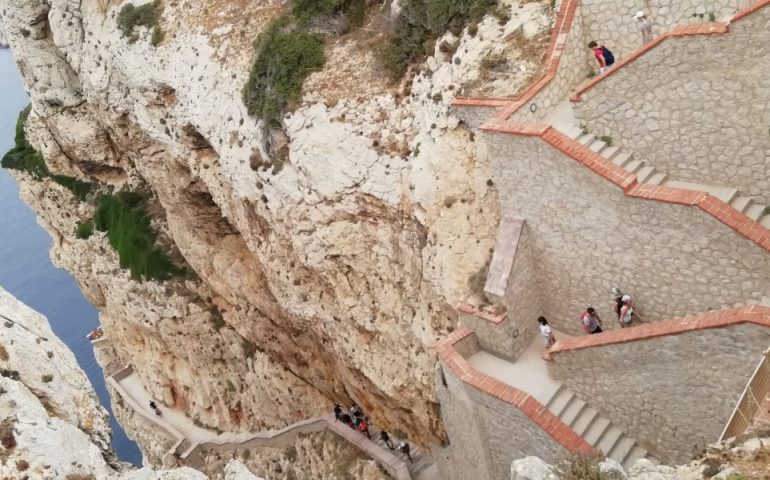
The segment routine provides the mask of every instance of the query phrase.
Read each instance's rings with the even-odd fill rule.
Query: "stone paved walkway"
[[[152,399],[142,384],[141,380],[131,367],[127,367],[110,376],[108,381],[135,412],[168,433],[176,442],[169,455],[178,455],[182,458],[188,458],[199,446],[217,450],[231,450],[249,448],[289,446],[299,434],[308,433],[328,429],[358,448],[367,456],[376,461],[397,480],[438,480],[438,475],[432,458],[416,449],[413,454],[415,462],[409,465],[396,453],[369,439],[364,435],[335,420],[333,415],[315,417],[298,422],[281,429],[255,433],[218,433],[198,426],[188,417],[178,410],[168,408],[156,401],[162,415],[156,415],[148,405]],[[380,431],[372,428],[372,438],[377,439]]]

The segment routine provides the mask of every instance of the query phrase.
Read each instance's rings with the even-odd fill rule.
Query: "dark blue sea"
[[[73,351],[81,367],[85,371],[102,403],[111,415],[110,422],[113,433],[113,445],[120,459],[141,466],[141,454],[135,443],[128,438],[112,416],[109,400],[101,370],[96,363],[91,346],[84,336],[98,325],[98,313],[84,298],[72,276],[65,271],[54,267],[48,256],[51,238],[36,222],[34,213],[20,200],[17,185],[4,170],[0,169],[0,285],[23,302],[47,317],[54,331]],[[18,114],[28,103],[28,98],[23,88],[10,49],[0,49],[0,157],[13,146],[15,124]]]

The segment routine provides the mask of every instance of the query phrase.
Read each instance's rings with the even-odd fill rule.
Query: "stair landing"
[[[541,356],[545,349],[539,333],[526,350],[514,363],[484,351],[479,351],[466,359],[473,368],[502,382],[529,394],[563,422],[570,427],[588,443],[625,467],[630,468],[638,459],[647,458],[657,464],[657,459],[649,458],[648,452],[640,446],[636,440],[628,435],[585,401],[550,377],[546,362]],[[565,340],[572,337],[560,332],[555,332],[556,339]]]

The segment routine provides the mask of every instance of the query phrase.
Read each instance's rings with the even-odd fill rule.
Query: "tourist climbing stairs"
[[[635,159],[632,153],[624,151],[602,139],[575,126],[571,126],[563,132],[572,139],[585,146],[636,176],[639,183],[653,185],[663,185],[674,188],[705,192],[728,204],[739,212],[760,223],[766,228],[770,228],[770,208],[753,200],[749,196],[743,195],[736,188],[715,186],[669,179],[666,173],[658,172],[653,166],[648,164],[643,160]]]
[[[570,427],[588,443],[599,450],[608,457],[616,461],[628,470],[639,459],[646,458],[656,464],[661,463],[649,454],[635,439],[629,436],[581,399],[562,385],[555,393],[547,403],[546,407],[563,422]]]
[[[391,451],[396,455],[401,457],[406,463],[412,479],[419,479],[422,473],[434,464],[434,460],[430,454],[410,443],[413,462],[409,462],[405,455],[396,451],[401,439],[395,438],[391,434],[391,443],[396,449]],[[391,450],[380,438],[380,429],[375,426],[371,426],[370,431],[371,439],[386,450]]]

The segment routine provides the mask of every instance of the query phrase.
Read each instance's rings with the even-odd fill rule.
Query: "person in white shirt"
[[[645,45],[653,40],[652,27],[652,22],[648,19],[643,11],[638,11],[634,17],[638,28],[641,33],[642,37],[642,44]]]
[[[624,294],[621,299],[622,305],[619,312],[619,320],[621,328],[625,328],[629,327],[633,324],[635,313],[633,307],[633,303],[631,299],[630,295]]]
[[[545,318],[546,317],[541,316],[538,318],[539,328],[540,332],[543,337],[544,341],[544,345],[546,349],[553,345],[556,341],[552,329]]]

